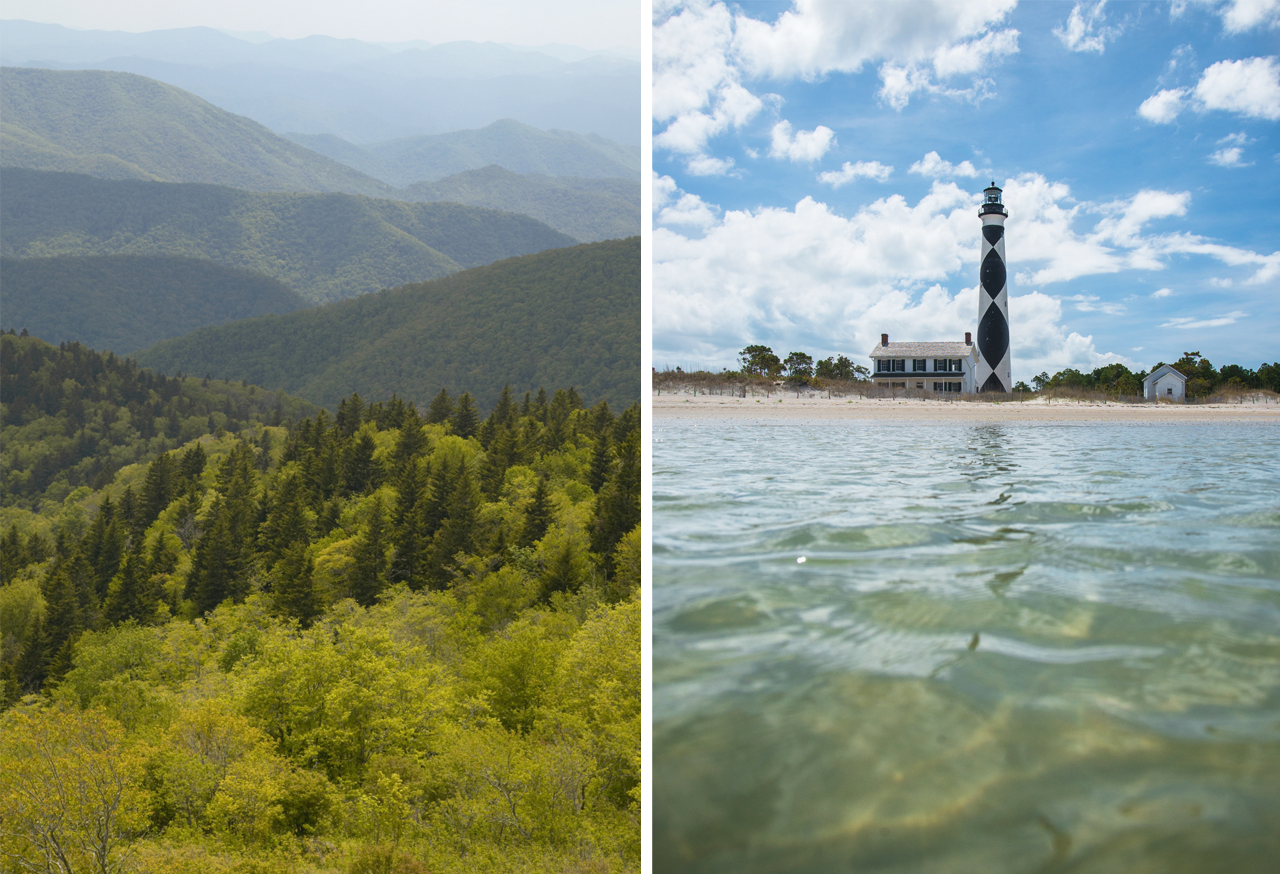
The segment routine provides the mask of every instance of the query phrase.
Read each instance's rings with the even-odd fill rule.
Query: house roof
[[[961,342],[895,342],[885,345],[877,344],[868,355],[872,358],[961,358],[968,357],[975,347]]]
[[[1155,370],[1144,378],[1144,387],[1157,380],[1168,373],[1173,375],[1185,384],[1187,377],[1170,365],[1165,364]]]

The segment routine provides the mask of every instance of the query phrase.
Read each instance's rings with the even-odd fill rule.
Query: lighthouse
[[[1002,190],[993,183],[984,190],[984,201],[979,212],[982,225],[977,340],[978,357],[974,385],[982,392],[1009,392],[1011,388],[1011,358],[1008,307],[1007,273],[1005,260],[1004,223],[1008,213],[1001,200]]]

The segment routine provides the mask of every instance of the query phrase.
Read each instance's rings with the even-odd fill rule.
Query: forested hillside
[[[367,397],[386,397],[395,392],[410,401],[426,404],[442,386],[472,386],[478,404],[491,408],[503,383],[521,392],[549,385],[573,386],[591,403],[604,398],[616,406],[638,400],[640,392],[640,238],[632,238],[588,244],[510,259],[431,282],[416,284],[281,316],[267,316],[201,330],[159,344],[138,354],[139,363],[167,372],[207,373],[279,389],[333,409],[343,396],[354,390]]]
[[[579,134],[563,130],[541,130],[511,119],[500,120],[479,129],[406,137],[360,147],[330,135],[288,134],[291,139],[321,154],[328,155],[398,188],[420,181],[431,181],[495,163],[514,173],[560,176],[638,178],[640,169],[638,147],[622,145],[594,134]]]
[[[623,179],[604,180],[605,184],[620,183],[616,187],[630,191],[630,196],[599,186],[603,191],[578,186],[599,181],[573,177],[554,177],[542,175],[519,175],[495,164],[453,175],[433,183],[416,183],[403,190],[402,195],[407,200],[447,201],[520,213],[534,218],[585,243],[640,234],[639,184]]]
[[[259,273],[227,267],[208,260],[168,256],[140,256],[122,255],[23,259],[0,258],[0,329],[26,330],[53,343],[76,340],[94,348],[127,354],[167,338],[176,337],[200,327],[271,313],[288,313],[308,305],[299,295],[283,283]]]
[[[0,74],[0,148],[5,166],[83,173],[104,178],[211,183],[258,191],[335,191],[385,196],[388,186],[360,172],[286,140],[256,122],[225,111],[177,87],[130,73],[83,70],[60,71],[6,66]]]
[[[284,282],[312,303],[337,299],[435,277],[509,257],[573,244],[575,240],[525,216],[449,203],[409,203],[338,194],[258,193],[211,185],[101,180],[78,174],[52,173],[10,168],[0,171],[0,255],[26,258],[58,255],[159,254],[208,258],[221,264],[260,272]]]
[[[72,478],[58,468],[45,487],[26,480],[27,509],[6,500],[0,546],[0,808],[0,852],[10,858],[62,858],[63,870],[352,874],[356,872],[633,871],[639,868],[640,686],[640,437],[638,404],[618,416],[604,402],[586,410],[576,392],[558,389],[551,397],[504,393],[482,421],[470,394],[439,393],[424,412],[393,397],[372,404],[350,395],[329,414],[299,419],[297,403],[278,397],[276,424],[211,412],[207,428],[190,434],[179,418],[177,442],[138,443],[128,465],[68,493]],[[235,407],[261,390],[157,378],[109,355],[7,335],[0,337],[5,453],[38,455],[49,436],[82,434],[114,404],[118,420],[164,425],[149,405],[199,389],[216,405]]]

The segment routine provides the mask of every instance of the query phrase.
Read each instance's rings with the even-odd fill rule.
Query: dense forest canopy
[[[225,266],[209,260],[185,257],[120,255],[23,259],[0,259],[0,330],[21,329],[54,343],[72,341],[126,355],[165,339],[179,336],[197,328],[272,313],[285,313],[306,307],[308,303],[286,285],[263,274]]]
[[[0,542],[0,676],[6,713],[0,716],[0,852],[27,859],[62,853],[71,869],[206,872],[630,871],[639,869],[640,422],[638,404],[617,415],[604,401],[588,408],[571,388],[518,396],[505,389],[484,419],[470,394],[440,391],[423,410],[394,396],[371,404],[355,394],[308,418],[299,402],[278,396],[272,420],[213,413],[197,432],[132,444],[132,462],[64,495],[64,470],[54,470],[44,490],[26,480],[27,506],[6,504]],[[254,391],[212,381],[164,379],[107,354],[4,335],[4,448],[26,458],[115,403],[119,419],[165,427],[164,408],[198,388],[211,405],[236,409]]]
[[[490,410],[505,383],[520,393],[548,385],[574,386],[591,404],[603,398],[618,407],[638,400],[640,391],[640,238],[580,245],[511,259],[436,280],[280,316],[268,316],[200,330],[138,353],[140,364],[167,372],[207,373],[279,389],[333,409],[341,398],[355,390],[365,397],[387,397],[396,392],[409,401],[425,405],[442,387],[470,385],[481,408]]]
[[[289,285],[311,303],[327,301],[432,278],[506,258],[574,244],[575,240],[529,217],[453,203],[409,203],[338,194],[259,193],[212,185],[102,180],[82,175],[7,168],[0,170],[0,255],[23,258],[63,255],[173,255],[206,258],[228,266],[258,271]]]

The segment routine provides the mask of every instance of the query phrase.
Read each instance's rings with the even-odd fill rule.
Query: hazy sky
[[[788,2],[728,4],[719,0],[654,0],[655,365],[733,367],[737,351],[753,342],[772,346],[776,353],[845,354],[862,364],[882,332],[897,340],[959,340],[976,326],[981,189],[993,179],[1004,188],[1014,380],[1070,366],[1087,371],[1112,360],[1143,368],[1199,350],[1217,366],[1231,362],[1254,368],[1280,353],[1280,0],[1179,0],[1175,2],[1019,2],[1015,0],[921,0],[893,3]]]
[[[561,43],[596,49],[639,46],[640,6],[637,0],[441,0],[193,0],[128,0],[122,3],[106,3],[101,0],[4,0],[2,17],[50,23],[81,29],[121,30],[135,32],[202,25],[226,30],[265,31],[277,37],[298,38],[316,34],[381,42],[420,40],[438,43],[460,40],[507,42],[522,45]]]

